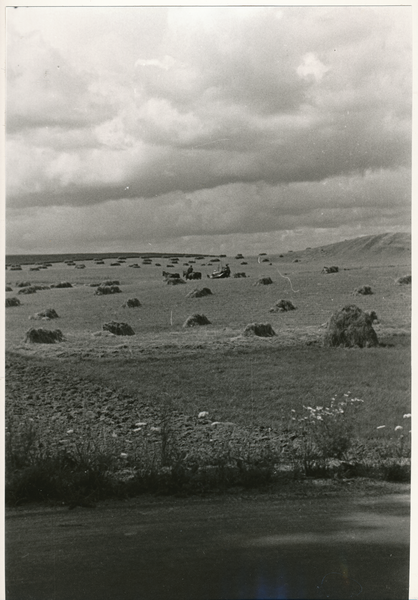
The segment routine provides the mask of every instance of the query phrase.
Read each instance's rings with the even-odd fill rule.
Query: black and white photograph
[[[411,555],[417,558],[411,533],[412,364],[413,24],[413,5],[37,5],[4,6],[5,333],[4,338],[4,583],[0,595],[7,600],[417,600],[418,590]]]

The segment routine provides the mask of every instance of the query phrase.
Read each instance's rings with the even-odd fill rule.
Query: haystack
[[[118,286],[120,285],[120,281],[118,280],[105,280],[99,285],[104,286]]]
[[[28,343],[43,343],[50,344],[62,341],[64,338],[61,330],[51,330],[30,328],[26,333],[25,339],[24,341]]]
[[[186,283],[182,278],[178,277],[168,277],[166,281],[167,285],[173,285],[184,284]]]
[[[411,275],[407,275],[399,278],[396,281],[396,283],[400,285],[404,285],[411,284],[412,282],[412,277]]]
[[[130,298],[132,299],[128,299],[123,305],[123,307],[131,308],[140,307],[141,305],[141,304],[138,298]]]
[[[358,288],[354,291],[355,295],[372,295],[373,293],[371,286],[365,285]]]
[[[245,278],[247,277],[245,272],[238,272],[233,275],[234,278]]]
[[[8,308],[6,307],[20,306],[21,304],[19,299],[15,297],[10,297],[12,298],[6,298],[5,303],[5,307]]]
[[[118,293],[122,293],[121,292],[120,288],[116,285],[101,285],[95,290],[95,295],[106,295]]]
[[[209,295],[213,295],[210,289],[206,287],[200,289],[197,288],[193,290],[186,295],[186,297],[193,298],[197,298],[204,297]]]
[[[10,292],[14,290],[10,287],[10,286],[6,286],[5,291],[6,292]]]
[[[55,310],[51,308],[48,308],[30,317],[30,319],[38,320],[43,319],[54,319],[59,318],[59,316]]]
[[[324,345],[335,347],[372,347],[380,345],[375,331],[372,326],[373,319],[372,315],[365,312],[355,305],[347,305],[334,313],[329,320],[324,338]]]
[[[108,331],[116,335],[123,336],[130,336],[135,335],[134,331],[127,323],[111,321],[112,322],[105,323],[102,327],[103,330]]]
[[[37,291],[47,290],[50,289],[50,286],[46,285],[33,285],[35,286],[30,286],[32,287]]]
[[[269,277],[263,277],[259,279],[258,279],[256,283],[253,285],[268,285],[273,283],[272,279]]]
[[[251,323],[246,326],[243,333],[244,337],[245,336],[272,337],[276,335],[276,334],[272,327],[270,323]]]
[[[211,323],[205,315],[195,314],[193,314],[187,318],[183,325],[183,327],[203,326],[206,325],[211,324]]]
[[[52,284],[51,287],[52,288],[71,288],[73,287],[71,283],[67,281],[63,281],[56,284]]]
[[[16,287],[22,288],[26,287],[30,287],[32,283],[23,281],[24,282],[16,282]]]
[[[284,312],[288,311],[295,310],[295,305],[294,307],[293,303],[289,300],[280,299],[269,311],[270,312]]]
[[[27,294],[25,295],[36,293],[36,291],[37,291],[35,287],[29,286],[30,287],[25,287],[20,289],[18,292],[18,294]]]

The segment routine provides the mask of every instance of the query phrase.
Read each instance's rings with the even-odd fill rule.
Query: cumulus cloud
[[[165,9],[88,9],[88,13],[69,8],[46,14],[42,8],[11,12],[8,31],[7,152],[7,192],[9,241],[15,243],[22,231],[15,217],[25,207],[33,219],[46,210],[76,222],[76,215],[101,213],[102,233],[115,219],[132,228],[131,213],[148,223],[147,231],[157,241],[187,237],[283,231],[312,226],[332,229],[350,221],[371,224],[373,212],[379,210],[385,226],[407,227],[410,194],[411,130],[411,41],[409,31],[410,11],[407,7],[191,8]],[[126,229],[114,236],[121,242],[132,239]],[[62,233],[64,221],[58,216],[51,224]]]

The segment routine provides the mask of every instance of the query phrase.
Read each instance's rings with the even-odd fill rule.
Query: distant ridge
[[[327,245],[320,248],[337,253],[353,253],[372,252],[379,253],[388,251],[393,252],[411,252],[411,234],[405,233],[385,233],[376,235],[364,236]]]
[[[411,259],[411,245],[412,241],[410,233],[402,232],[364,236],[297,252],[294,252],[292,256],[296,256],[308,260],[317,260],[321,258],[329,260],[330,258],[337,260],[373,263],[387,263],[391,261],[408,263]]]

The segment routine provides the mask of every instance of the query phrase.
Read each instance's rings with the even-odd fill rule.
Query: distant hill
[[[302,262],[320,261],[327,265],[332,260],[337,266],[339,261],[346,265],[349,263],[358,264],[410,264],[411,260],[411,233],[389,233],[374,235],[360,237],[314,248],[308,248],[303,250],[285,254],[286,259],[298,259]]]

